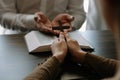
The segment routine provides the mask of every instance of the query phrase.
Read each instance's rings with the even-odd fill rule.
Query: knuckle
[[[71,41],[76,42],[78,42],[74,39]]]

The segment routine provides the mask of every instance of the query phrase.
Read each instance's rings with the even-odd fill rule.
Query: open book
[[[42,33],[38,31],[32,31],[30,32],[25,35],[25,39],[28,49],[28,51],[33,53],[34,52],[46,52],[51,51],[50,47],[56,36],[53,36]],[[80,46],[83,50],[90,51],[90,52],[94,50],[93,48],[88,42],[80,33],[79,31],[74,31],[69,33],[70,37],[78,41],[78,42]]]

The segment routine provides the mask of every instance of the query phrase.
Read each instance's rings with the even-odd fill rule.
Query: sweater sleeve
[[[102,77],[110,77],[114,75],[116,73],[117,65],[119,62],[119,61],[112,59],[105,58],[103,57],[97,56],[93,54],[89,54],[89,53],[85,55],[85,60],[83,64],[84,65],[85,65],[91,68],[96,72]]]
[[[25,78],[24,80],[53,80],[55,76],[55,75],[57,72],[60,65],[59,61],[55,58],[57,57],[53,57],[49,58],[46,62],[41,65],[40,65],[33,70],[33,72],[26,77]]]
[[[73,30],[77,30],[80,29],[80,28],[84,22],[86,18],[86,14],[84,10],[84,5],[83,7],[84,0],[69,0],[68,5],[68,13],[74,16],[75,18],[73,22],[70,24],[73,26]]]
[[[38,29],[36,28],[36,24],[34,20],[34,14],[27,14],[17,13],[18,11],[17,10],[19,9],[17,9],[15,0],[1,0],[0,5],[0,24],[6,28],[8,29],[17,30],[22,30],[20,31],[29,30],[34,30]]]

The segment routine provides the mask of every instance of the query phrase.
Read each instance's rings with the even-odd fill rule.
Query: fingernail
[[[67,33],[67,30],[63,31],[66,33]]]
[[[74,20],[74,16],[70,16],[72,17],[70,18]]]
[[[60,32],[60,34],[63,34],[63,32]]]

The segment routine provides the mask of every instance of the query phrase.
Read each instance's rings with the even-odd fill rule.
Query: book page
[[[33,31],[29,32],[29,33],[25,35],[25,39],[28,49],[29,52],[42,52],[51,51],[51,48],[50,47],[55,38],[55,36],[48,35],[38,31]],[[74,32],[70,32],[69,34],[71,38],[77,40],[81,48],[82,49],[86,51],[88,50],[92,50],[92,47],[85,38],[81,35],[79,31],[72,31]]]
[[[85,47],[85,45],[88,46],[89,46],[88,41],[81,35],[79,31],[72,31],[74,32],[70,32],[69,34],[71,38],[77,40],[79,44],[80,45],[84,45]]]
[[[86,39],[81,35],[80,31],[76,30],[77,31],[70,32],[69,34],[71,38],[77,40],[82,50],[91,52],[95,50],[94,49]]]
[[[38,31],[31,31],[31,32],[26,35],[25,34],[25,39],[29,52],[36,52],[49,51],[50,49],[49,48],[52,43],[54,39],[54,37],[40,32]]]

